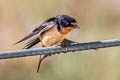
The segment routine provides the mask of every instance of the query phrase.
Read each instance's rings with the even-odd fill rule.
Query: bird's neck
[[[69,27],[65,27],[67,28],[61,28],[61,34],[64,34],[65,35],[73,30],[75,28]]]

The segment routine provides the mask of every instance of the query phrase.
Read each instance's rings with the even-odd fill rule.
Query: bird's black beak
[[[79,29],[80,27],[81,26],[75,25],[74,27]]]

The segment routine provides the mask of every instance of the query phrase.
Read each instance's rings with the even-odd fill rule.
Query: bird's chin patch
[[[62,34],[66,34],[73,30],[74,29],[76,28],[72,27],[65,27],[63,28],[62,28],[61,32]]]

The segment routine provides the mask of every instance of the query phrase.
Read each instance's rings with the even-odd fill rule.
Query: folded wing
[[[55,24],[57,23],[52,20],[57,18],[49,18],[51,19],[47,20],[38,27],[36,28],[29,34],[20,40],[13,44],[17,44],[22,42],[38,34],[41,35],[41,33],[42,33],[48,30],[58,24]]]

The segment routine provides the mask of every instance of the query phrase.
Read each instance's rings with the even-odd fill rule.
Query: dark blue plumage
[[[57,18],[60,25],[64,27],[69,27],[67,26],[71,27],[73,27],[75,26],[70,23],[72,22],[73,23],[77,23],[77,22],[74,18],[67,15],[57,15],[56,18]]]

